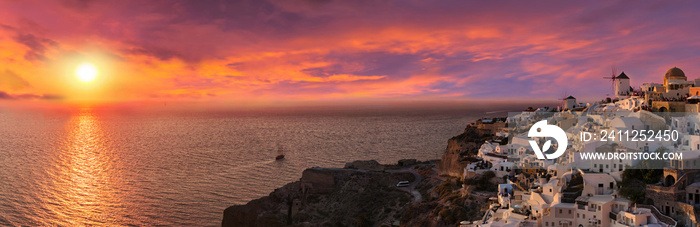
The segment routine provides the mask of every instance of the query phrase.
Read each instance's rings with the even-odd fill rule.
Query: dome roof
[[[676,67],[670,69],[666,72],[665,77],[667,79],[686,79],[686,77],[683,71],[680,69]]]

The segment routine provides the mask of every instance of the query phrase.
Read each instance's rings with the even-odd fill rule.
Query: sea
[[[457,108],[349,108],[329,111],[322,108],[288,111],[284,109],[235,111],[231,110],[202,111],[176,110],[147,111],[102,109],[91,107],[76,107],[68,111],[14,110],[10,108],[0,108],[0,225],[21,226],[154,226],[220,226],[225,208],[267,195],[275,189],[300,178],[303,170],[312,167],[342,167],[349,161],[374,159],[382,163],[395,163],[401,159],[431,160],[440,158],[450,138],[461,133],[470,122],[485,116],[505,115],[505,111],[465,106]],[[276,162],[275,157],[281,153],[286,157]]]

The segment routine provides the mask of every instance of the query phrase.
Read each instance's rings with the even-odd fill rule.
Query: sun
[[[90,83],[92,82],[97,78],[98,72],[97,68],[92,64],[90,63],[83,63],[78,66],[76,70],[75,75],[78,80],[83,83]]]

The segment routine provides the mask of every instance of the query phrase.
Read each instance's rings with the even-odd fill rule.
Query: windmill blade
[[[615,64],[614,63],[611,67],[612,73],[612,77],[616,77],[617,75],[617,68]]]
[[[563,90],[562,93],[562,95],[560,99],[559,99],[561,103],[560,102],[560,107],[562,111],[565,109],[566,105],[566,98],[568,98],[568,96],[569,96],[567,91],[565,90]]]
[[[616,65],[613,64],[611,67],[611,73],[612,73],[610,77],[602,77],[605,79],[610,79],[611,82],[611,86],[612,94],[614,94],[614,96],[618,96],[617,95],[615,92],[615,82],[618,78],[617,77],[617,69]]]

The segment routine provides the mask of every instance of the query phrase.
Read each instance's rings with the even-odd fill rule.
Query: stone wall
[[[660,212],[677,220],[680,226],[697,226],[697,216],[696,209],[691,205],[684,202],[687,201],[686,189],[687,183],[695,181],[696,170],[691,170],[686,172],[679,170],[666,168],[664,171],[664,179],[671,177],[676,178],[676,182],[669,186],[659,185],[646,185],[646,202],[655,206]],[[670,182],[663,182],[667,185]]]
[[[696,209],[692,205],[682,202],[677,202],[676,205],[678,208],[674,217],[678,222],[680,226],[698,226],[697,216]]]
[[[666,112],[685,112],[685,102],[671,101],[652,101],[652,109],[653,111]]]
[[[650,203],[655,206],[663,213],[672,216],[672,215],[678,207],[676,207],[676,201],[680,200],[684,193],[672,187],[667,187],[655,185],[647,185],[646,190],[646,203]],[[668,206],[668,212],[666,211]]]

